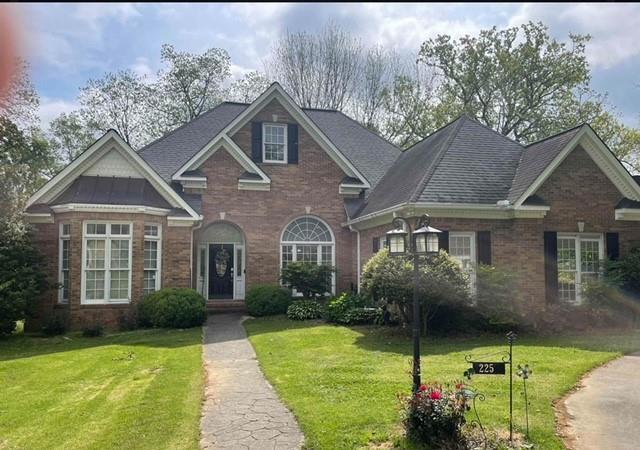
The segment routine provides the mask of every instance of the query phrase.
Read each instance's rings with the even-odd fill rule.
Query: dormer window
[[[287,163],[287,124],[273,124],[263,123],[263,162],[276,163]]]

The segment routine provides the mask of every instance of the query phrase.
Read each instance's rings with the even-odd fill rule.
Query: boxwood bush
[[[317,301],[304,299],[305,300],[301,300],[295,301],[288,307],[287,312],[287,317],[292,320],[303,320],[316,319],[321,317],[322,313],[322,307]]]
[[[253,316],[265,316],[281,314],[285,314],[292,301],[292,295],[290,290],[284,287],[277,285],[258,285],[248,290],[245,300],[248,313]]]
[[[165,328],[187,328],[202,325],[206,320],[206,306],[205,299],[193,289],[181,288],[165,288],[147,295],[139,302],[138,313],[139,323],[143,326]]]

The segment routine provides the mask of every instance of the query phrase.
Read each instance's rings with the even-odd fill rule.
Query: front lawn
[[[394,330],[375,327],[340,327],[317,322],[295,322],[278,317],[249,320],[245,325],[262,367],[268,378],[297,417],[306,437],[308,447],[315,449],[351,449],[366,446],[372,443],[396,440],[401,431],[397,394],[409,392],[412,348],[410,339]],[[518,339],[514,351],[514,364],[528,363],[534,370],[529,383],[531,440],[537,444],[537,448],[552,449],[565,448],[555,433],[555,420],[552,402],[570,389],[586,371],[625,352],[640,349],[640,333],[629,335],[597,335],[556,338],[523,337]],[[500,336],[485,336],[474,338],[436,338],[423,341],[423,380],[454,381],[461,378],[463,371],[470,366],[464,359],[465,354],[486,355],[506,350],[505,339]],[[504,376],[475,376],[471,383],[477,390],[486,394],[486,401],[478,407],[484,424],[493,429],[508,429],[508,378]],[[521,381],[514,376],[514,416],[518,432],[524,430],[524,402],[521,395]]]
[[[115,448],[138,449],[198,449],[199,424],[203,377],[201,353],[201,328],[188,330],[142,330],[95,338],[84,338],[74,334],[63,337],[44,338],[19,335],[0,341],[0,449],[106,449]]]

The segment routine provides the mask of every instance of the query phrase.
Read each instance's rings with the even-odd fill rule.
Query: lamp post
[[[387,246],[391,255],[403,257],[410,254],[413,258],[413,357],[413,392],[417,392],[421,384],[420,353],[420,307],[418,291],[419,279],[419,256],[431,256],[439,252],[439,240],[438,235],[441,231],[430,226],[430,218],[426,214],[416,219],[414,229],[412,230],[409,220],[403,217],[395,217],[392,224],[395,228],[387,232]]]

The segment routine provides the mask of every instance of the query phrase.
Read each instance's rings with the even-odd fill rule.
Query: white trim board
[[[164,198],[174,207],[184,209],[195,219],[199,219],[199,215],[149,166],[147,162],[143,159],[113,130],[109,130],[90,147],[49,181],[28,200],[25,209],[36,203],[46,203],[53,200],[79,176],[106,153],[115,150],[140,171],[157,191]]]
[[[596,164],[617,188],[623,196],[632,200],[640,201],[640,187],[633,178],[601,140],[588,125],[583,125],[582,128],[527,189],[514,204],[515,207],[521,207],[528,197],[534,194],[557,168],[576,147],[579,143]]]

